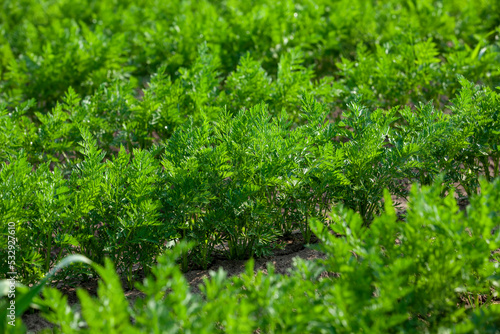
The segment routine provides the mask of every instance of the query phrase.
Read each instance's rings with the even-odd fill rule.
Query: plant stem
[[[48,234],[47,246],[46,251],[46,259],[45,268],[45,272],[48,272],[50,269],[50,261],[52,246],[52,230],[50,230]]]
[[[484,156],[480,157],[480,158],[483,165],[484,171],[485,176],[487,181],[490,182],[491,180],[489,168],[489,163],[488,158],[487,156]]]
[[[187,265],[188,267],[187,258],[187,251],[184,250],[182,254],[182,268],[183,272],[187,272]],[[183,234],[182,238],[185,242],[186,238],[186,229],[184,228],[181,230],[183,231],[182,234]]]
[[[500,157],[495,159],[494,160],[494,178],[496,178],[497,177],[499,173],[499,169]]]

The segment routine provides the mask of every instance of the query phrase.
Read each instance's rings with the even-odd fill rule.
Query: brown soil
[[[315,250],[304,247],[304,241],[300,232],[295,232],[290,237],[284,240],[286,246],[282,249],[276,249],[270,257],[255,259],[255,271],[267,272],[267,264],[270,263],[274,264],[276,274],[287,274],[289,269],[293,264],[294,258],[299,257],[303,259],[310,260],[321,258],[325,258],[325,255]],[[186,273],[185,276],[191,288],[191,292],[199,293],[199,285],[203,283],[203,278],[209,277],[209,271],[217,271],[221,266],[227,273],[228,277],[238,275],[245,271],[246,260],[229,260],[220,258],[215,260],[207,270],[192,270]],[[35,311],[35,313],[22,315],[22,319],[28,330],[28,333],[36,333],[44,329],[54,327],[49,322],[42,318],[40,312]],[[75,288],[60,287],[60,289],[68,298],[69,305],[78,305],[78,301]],[[145,297],[138,289],[127,290],[125,281],[121,281],[126,296],[132,304],[137,298]],[[97,280],[92,280],[87,282],[83,282],[77,287],[87,290],[90,295],[97,296]],[[312,243],[317,242],[317,240],[312,240]]]

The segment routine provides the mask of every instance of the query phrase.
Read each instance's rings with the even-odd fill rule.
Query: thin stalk
[[[493,294],[490,294],[488,298],[481,306],[482,307],[487,307],[491,302],[491,301],[493,298],[494,297]]]
[[[187,272],[188,263],[187,260],[187,251],[184,250],[182,254],[182,268],[183,272]],[[185,240],[186,240],[186,230],[184,227],[182,230],[182,239]]]
[[[470,295],[471,294],[467,293],[467,297],[469,304],[469,305],[472,309],[474,306],[474,305],[471,300]]]
[[[61,259],[62,250],[63,252],[63,248],[62,246],[58,254],[56,260],[55,258],[56,263],[59,262],[60,257]]]
[[[229,255],[232,260],[233,259],[234,259],[235,248],[234,241],[230,239],[229,241],[228,239]]]
[[[254,252],[255,248],[254,250],[255,239],[252,239],[252,240],[248,242],[248,244],[247,248],[249,248],[250,252],[250,257],[251,259],[254,255]]]
[[[308,244],[310,243],[310,237],[308,221],[308,216],[306,213],[306,219],[305,223],[304,236],[305,243]]]
[[[288,207],[286,208],[285,209],[285,210],[283,214],[283,228],[285,233],[289,232],[288,231],[286,219],[288,211]],[[280,210],[281,212],[281,209]]]
[[[207,255],[208,249],[207,240],[205,240],[205,244],[201,246],[203,262],[202,265],[204,270],[208,269],[207,268]]]
[[[207,268],[207,263],[208,243],[208,236],[205,236],[205,238],[202,242],[201,244],[202,260],[202,266],[205,271]],[[193,218],[192,216],[193,224],[194,225],[196,226],[197,216],[197,214],[195,213],[193,213]]]
[[[48,272],[50,269],[50,258],[52,247],[52,231],[49,231],[48,236],[46,252],[46,259],[45,268],[45,272]]]
[[[128,265],[127,268],[126,272],[127,274],[127,286],[130,290],[131,288],[131,275],[132,277],[131,270],[131,265]]]
[[[496,158],[498,159],[494,159],[494,178],[498,177],[499,173],[499,170],[500,158]]]
[[[489,169],[489,164],[488,157],[486,156],[481,156],[480,159],[483,165],[484,171],[485,176],[487,181],[489,182],[491,181]]]
[[[366,222],[367,226],[370,219],[371,217],[372,219],[374,208],[375,210],[376,205],[377,204],[373,203],[369,205],[367,209],[366,216]]]
[[[67,156],[65,152],[63,151],[62,150],[62,154],[64,158],[66,163],[68,163],[70,160]]]

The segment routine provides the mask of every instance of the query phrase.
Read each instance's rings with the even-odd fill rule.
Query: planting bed
[[[56,333],[344,333],[499,332],[500,312],[498,306],[500,226],[500,4],[498,0],[401,0],[167,1],[145,0],[4,0],[0,5],[0,273],[0,332],[23,333],[32,319],[47,318]],[[303,244],[314,244],[315,250],[302,249]],[[81,312],[74,312],[68,305],[79,305]]]

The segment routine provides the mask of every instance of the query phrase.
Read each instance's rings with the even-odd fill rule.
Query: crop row
[[[456,77],[459,73],[472,81],[494,87],[500,83],[499,60],[499,36],[500,10],[498,1],[427,0],[411,1],[318,0],[282,1],[260,0],[249,4],[238,1],[101,1],[87,0],[29,1],[10,0],[2,2],[0,17],[0,103],[6,103],[12,110],[31,99],[36,101],[35,110],[45,115],[62,100],[70,86],[82,97],[97,95],[103,100],[107,95],[106,90],[139,91],[154,73],[160,73],[172,81],[161,92],[169,97],[162,103],[173,124],[160,124],[173,130],[178,116],[193,115],[223,105],[234,111],[252,106],[257,102],[266,102],[279,113],[283,107],[292,114],[296,109],[297,89],[314,86],[317,94],[327,102],[345,101],[354,94],[363,94],[367,104],[378,108],[432,100],[441,104],[454,95],[459,87]],[[137,106],[155,119],[145,123],[165,122],[162,116],[155,115],[154,105]],[[210,57],[199,57],[199,45],[205,45],[210,51]],[[125,87],[117,88],[111,84],[117,80]],[[43,118],[30,113],[35,119],[43,123]],[[110,107],[111,101],[100,101]],[[113,130],[121,130],[123,123]]]
[[[19,271],[26,280],[39,277],[67,253],[79,252],[99,264],[108,256],[132,279],[132,266],[139,264],[147,271],[170,240],[196,240],[195,251],[183,255],[183,269],[187,270],[189,262],[206,268],[216,246],[222,247],[229,258],[238,259],[267,254],[278,238],[300,228],[307,243],[311,235],[308,222],[313,217],[326,221],[332,204],[340,203],[360,213],[366,226],[383,208],[383,189],[400,198],[406,198],[408,183],[431,184],[442,172],[444,189],[459,189],[463,195],[471,196],[479,191],[479,176],[483,175],[489,180],[499,176],[499,94],[486,87],[478,87],[461,78],[463,88],[444,112],[427,103],[413,110],[408,107],[372,111],[353,101],[340,118],[328,120],[329,110],[310,96],[303,97],[302,124],[295,127],[286,113],[273,117],[264,103],[235,114],[222,113],[217,121],[187,122],[181,125],[168,140],[149,149],[134,149],[129,152],[123,147],[111,157],[98,147],[96,139],[84,125],[79,127],[84,140],[79,143],[83,160],[66,170],[47,162],[34,169],[23,150],[11,163],[3,163],[0,174],[0,217],[3,222],[18,221],[17,236],[23,261]],[[4,223],[2,233],[8,233]]]
[[[222,268],[205,278],[198,294],[193,294],[175,261],[188,251],[184,242],[160,256],[150,275],[137,288],[145,294],[130,305],[121,287],[120,277],[109,259],[101,266],[84,258],[75,256],[65,259],[60,266],[76,260],[91,264],[101,278],[97,297],[91,297],[87,291],[78,289],[81,308],[69,307],[66,296],[54,288],[46,287],[43,291],[43,299],[28,295],[26,287],[18,287],[16,327],[9,326],[9,333],[23,333],[20,315],[32,301],[55,327],[54,331],[65,333],[153,333],[256,333],[335,333],[340,332],[401,333],[442,332],[465,333],[497,333],[500,316],[500,305],[496,304],[499,282],[498,269],[500,240],[499,236],[500,178],[491,183],[481,182],[481,194],[472,196],[466,212],[459,211],[453,192],[443,199],[440,182],[427,186],[412,188],[406,222],[398,221],[389,193],[385,193],[385,207],[382,214],[376,217],[369,228],[364,226],[362,217],[351,210],[337,208],[333,210],[332,223],[329,227],[316,220],[310,221],[310,227],[322,242],[317,247],[326,254],[325,260],[307,261],[297,258],[289,275],[276,275],[271,264],[265,272],[254,273],[253,260],[247,263],[245,273],[229,279]],[[30,289],[37,292],[51,277],[52,273],[38,286]],[[0,302],[0,316],[5,317],[6,304]]]
[[[306,94],[327,105],[330,110],[340,112],[339,105],[361,100],[363,104],[371,109],[381,106],[387,109],[393,106],[418,104],[441,95],[450,100],[454,95],[453,90],[441,91],[425,81],[416,80],[415,87],[407,87],[398,81],[392,70],[383,71],[391,74],[376,85],[384,88],[384,99],[392,95],[394,101],[386,103],[372,94],[380,95],[377,89],[363,86],[371,81],[364,72],[348,74],[351,79],[361,74],[361,78],[348,87],[340,87],[340,82],[327,76],[315,81],[313,70],[305,67],[303,53],[296,51],[285,54],[280,59],[277,76],[273,79],[261,66],[261,62],[252,59],[250,55],[243,56],[236,70],[230,73],[223,83],[218,71],[220,63],[203,44],[192,68],[182,70],[179,78],[175,79],[166,74],[164,67],[152,76],[147,88],[138,97],[135,86],[121,79],[100,87],[96,92],[83,98],[70,87],[56,106],[49,112],[40,110],[33,99],[11,107],[7,104],[0,105],[0,138],[3,144],[0,148],[0,158],[4,160],[13,159],[21,148],[28,154],[28,159],[33,165],[50,160],[55,163],[69,164],[75,157],[80,157],[77,152],[77,143],[82,140],[78,126],[83,123],[93,133],[102,149],[110,151],[124,145],[129,151],[135,148],[147,148],[170,137],[174,131],[191,116],[197,125],[204,120],[217,121],[220,113],[229,112],[234,115],[243,108],[248,109],[259,103],[266,103],[270,115],[277,116],[286,111],[294,125],[305,121],[299,114],[302,96]],[[411,98],[409,91],[416,92],[420,88],[437,95],[423,97],[417,94],[421,100]],[[414,74],[403,73],[401,79],[424,73],[421,68],[415,68]],[[375,68],[374,60],[382,61],[376,56],[362,67],[369,69]],[[453,85],[457,85],[461,82],[455,76],[456,72],[444,70],[453,76]],[[440,82],[447,86],[452,84],[435,78],[435,82]],[[442,102],[438,106],[444,107],[450,102]],[[468,79],[474,81],[478,80],[471,75]],[[487,77],[487,72],[483,72],[481,78]]]
[[[500,186],[500,92],[500,2],[452,0],[373,1],[355,0],[158,1],[154,0],[4,0],[0,7],[0,272],[10,272],[7,250],[15,253],[19,281],[35,285],[27,295],[27,287],[16,287],[17,322],[32,300],[62,332],[229,332],[303,333],[312,332],[496,332],[500,311],[492,302],[498,297],[498,270]],[[315,234],[328,259],[314,262],[298,261],[290,276],[254,274],[249,262],[247,274],[228,280],[222,270],[211,274],[199,296],[191,294],[181,272],[193,268],[208,268],[218,252],[230,259],[245,259],[271,254],[284,237],[299,229],[307,244]],[[81,313],[70,310],[59,290],[45,288],[44,299],[33,298],[61,267],[76,259],[92,265],[71,265],[56,276],[81,281],[96,273],[103,279],[97,300],[80,291]],[[147,278],[139,288],[147,297],[129,308],[118,279],[125,275],[131,289],[139,267]],[[396,215],[391,201],[409,200],[407,213]],[[7,281],[0,281],[0,317],[6,318],[4,293]],[[459,211],[454,198],[467,197],[470,204],[466,211]],[[15,233],[15,246],[6,242]]]

